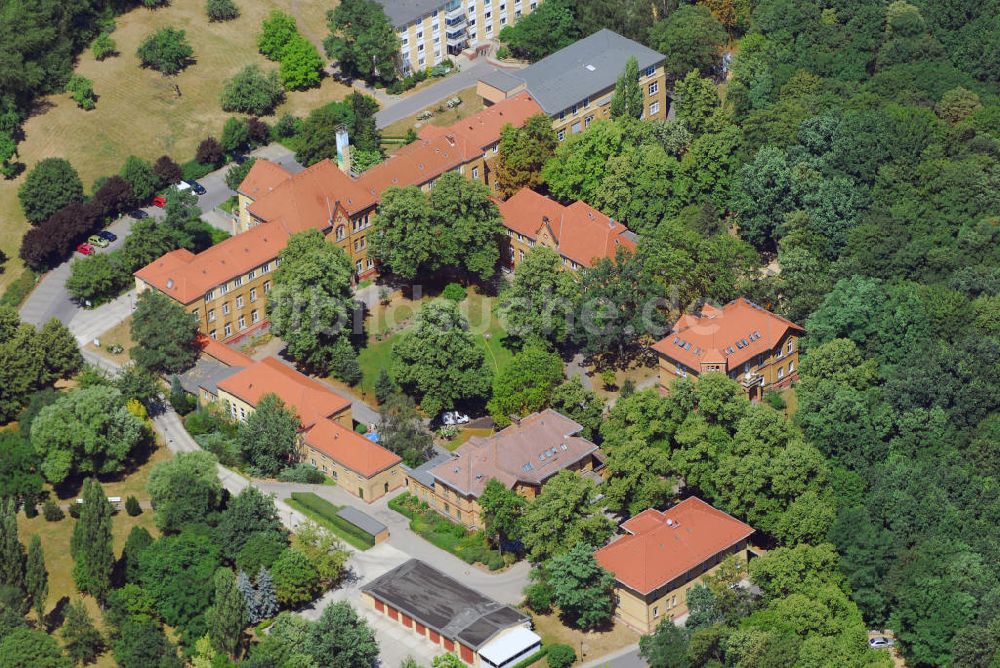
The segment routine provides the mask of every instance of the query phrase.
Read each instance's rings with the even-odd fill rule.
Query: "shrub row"
[[[331,529],[339,535],[348,534],[351,538],[344,537],[350,544],[355,545],[355,540],[361,542],[364,547],[372,547],[375,543],[374,538],[362,530],[337,515],[339,509],[331,503],[311,492],[293,492],[291,497],[299,506],[315,515],[331,525]]]
[[[451,553],[470,564],[481,563],[485,565],[492,571],[504,567],[505,562],[500,552],[489,547],[484,535],[480,532],[470,532],[463,526],[447,519],[409,493],[405,493],[389,501],[389,507],[410,519],[410,528],[435,546]]]

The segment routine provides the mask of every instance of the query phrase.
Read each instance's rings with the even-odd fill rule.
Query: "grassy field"
[[[466,428],[461,429],[457,437],[450,441],[443,443],[443,447],[450,451],[453,451],[473,437],[486,437],[493,434],[494,430],[490,428]]]
[[[584,663],[638,642],[639,635],[621,623],[616,623],[610,629],[586,632],[565,626],[556,614],[542,615],[531,613],[534,629],[542,638],[543,646],[550,646],[554,644],[566,644],[573,647],[577,655],[577,663]]]
[[[49,574],[48,612],[61,605],[64,598],[74,599],[80,597],[72,578],[73,561],[70,552],[70,543],[75,521],[67,514],[63,520],[56,522],[47,522],[40,513],[36,518],[28,519],[22,514],[18,514],[18,527],[21,539],[26,545],[32,534],[37,534],[41,540]],[[168,448],[160,446],[156,449],[148,459],[121,480],[101,482],[108,496],[120,496],[123,500],[131,494],[141,502],[150,501],[145,489],[150,471],[155,464],[172,456]],[[138,517],[131,517],[122,509],[114,516],[112,524],[113,544],[116,556],[120,556],[128,535],[133,527],[141,526],[157,537],[153,511],[145,510]],[[102,618],[95,600],[91,596],[83,598],[96,624],[103,630]],[[101,668],[115,666],[109,651],[97,660],[95,665]]]
[[[255,40],[261,21],[273,9],[282,9],[296,17],[300,32],[317,44],[327,33],[324,15],[337,1],[259,0],[238,3],[242,14],[233,22],[209,23],[204,12],[204,0],[173,0],[170,5],[153,11],[137,8],[118,18],[113,37],[121,54],[98,63],[89,51],[82,54],[75,72],[93,80],[98,100],[95,111],[79,110],[68,94],[53,95],[41,101],[36,112],[24,123],[25,139],[18,147],[20,159],[29,169],[44,157],[65,157],[77,168],[88,192],[96,177],[116,173],[129,153],[152,160],[165,153],[180,161],[191,159],[199,142],[211,133],[217,137],[228,114],[220,109],[219,98],[225,80],[248,64],[256,63],[269,70],[277,67],[257,53]],[[152,31],[168,26],[184,29],[197,62],[175,77],[166,77],[154,71],[140,68],[135,52],[140,42]],[[0,180],[0,248],[10,259],[0,277],[0,292],[23,271],[17,253],[26,226],[15,193],[24,179],[24,174],[12,181]],[[319,89],[291,93],[276,115],[288,112],[302,115],[325,102],[344,98],[351,89],[326,78]]]
[[[130,336],[131,316],[102,334],[98,338],[101,344],[100,349],[91,342],[86,343],[85,348],[102,356],[118,364],[124,364],[130,361],[129,351],[135,345]],[[122,353],[110,353],[107,348],[116,345],[122,347]]]
[[[419,121],[416,114],[396,122],[386,127],[383,131],[383,135],[387,137],[404,137],[410,128],[418,130],[424,125],[428,124],[441,127],[450,125],[483,109],[484,105],[481,97],[476,94],[476,88],[472,86],[457,93],[457,97],[462,99],[462,104],[454,108],[449,108],[442,102],[439,106],[428,109],[434,113],[433,117],[425,121]],[[384,147],[389,154],[398,149],[400,145],[388,144]]]

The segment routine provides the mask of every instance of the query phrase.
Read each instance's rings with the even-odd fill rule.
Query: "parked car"
[[[77,252],[83,255],[92,255],[95,251],[94,247],[88,243],[80,243],[76,248],[76,252]]]
[[[869,639],[868,643],[870,648],[875,649],[886,649],[891,647],[895,644],[892,639],[884,636],[876,636]]]
[[[441,417],[442,424],[450,426],[468,423],[470,420],[469,416],[456,411],[450,411],[444,413]]]
[[[231,154],[231,158],[234,163],[238,165],[242,165],[249,159],[247,155],[243,154]]]
[[[96,235],[108,242],[113,242],[117,240],[117,235],[116,235],[108,230],[102,230]]]
[[[128,212],[129,216],[136,220],[141,220],[147,218],[149,214],[143,210],[138,208]]]
[[[90,236],[87,241],[89,245],[98,247],[103,248],[108,246],[109,241],[96,234]]]
[[[201,184],[194,180],[187,180],[182,183],[187,185],[190,189],[194,191],[196,195],[202,195],[206,193],[206,190]]]
[[[165,197],[161,195],[153,196],[152,203],[153,205],[160,208],[164,208],[166,203]]]

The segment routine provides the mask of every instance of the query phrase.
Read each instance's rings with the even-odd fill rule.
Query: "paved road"
[[[579,668],[645,668],[649,665],[639,654],[638,645],[633,645],[613,653],[585,663]]]
[[[584,356],[578,352],[566,365],[565,371],[567,378],[579,377],[585,390],[593,390],[592,380],[587,374],[586,370],[583,366]]]
[[[465,89],[475,85],[480,77],[486,73],[502,69],[490,64],[487,60],[482,60],[468,67],[410,95],[391,100],[386,103],[382,110],[376,113],[376,125],[380,130],[393,123],[413,115]]]

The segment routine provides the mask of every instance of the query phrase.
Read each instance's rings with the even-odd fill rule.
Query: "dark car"
[[[117,240],[117,235],[116,235],[108,230],[102,230],[96,235],[109,242],[113,242]]]
[[[248,159],[248,155],[238,154],[232,154],[231,157],[233,162],[237,164],[237,165],[241,165],[245,163]]]
[[[139,220],[147,218],[149,214],[144,211],[145,210],[139,209],[135,209],[128,212],[129,216],[136,220]]]
[[[185,180],[184,183],[188,184],[194,192],[198,195],[202,195],[206,193],[206,189],[202,185],[196,181],[192,180]]]

